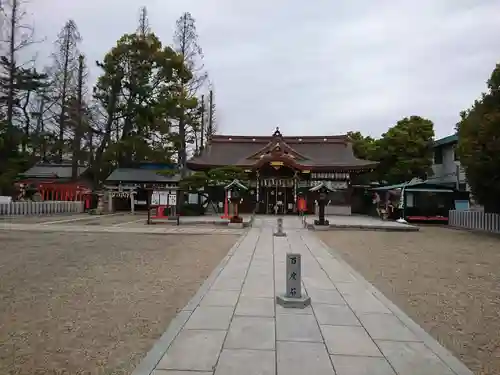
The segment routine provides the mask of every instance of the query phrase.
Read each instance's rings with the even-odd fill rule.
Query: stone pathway
[[[167,331],[135,371],[133,375],[273,375],[432,375],[459,375],[472,373],[334,253],[330,253],[312,233],[302,229],[300,220],[295,217],[284,219],[284,227],[287,237],[273,237],[275,218],[255,218],[254,225],[230,252],[221,265],[209,278],[189,304],[180,312]],[[312,305],[304,309],[287,309],[275,304],[275,295],[285,292],[285,255],[290,251],[302,254],[303,290],[312,298]]]
[[[168,226],[161,227],[159,226],[145,226],[141,227],[111,226],[72,225],[44,224],[26,224],[0,223],[0,230],[30,231],[53,232],[75,232],[98,233],[126,233],[149,234],[181,234],[185,235],[208,234],[241,234],[245,232],[243,229],[232,229],[208,227],[196,226],[189,227],[175,226],[176,227]]]

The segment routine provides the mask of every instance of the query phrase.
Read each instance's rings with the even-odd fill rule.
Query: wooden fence
[[[500,215],[492,213],[486,213],[482,211],[463,210],[459,211],[455,210],[449,210],[449,219],[448,224],[455,227],[473,230],[479,230],[494,233],[500,233]]]
[[[78,201],[45,201],[41,202],[27,201],[22,202],[0,203],[0,216],[5,215],[47,215],[63,213],[80,213],[84,212],[84,202]]]

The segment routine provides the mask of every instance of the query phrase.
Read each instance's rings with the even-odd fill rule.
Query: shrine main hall
[[[352,144],[346,135],[326,136],[284,136],[277,127],[272,136],[247,136],[213,135],[201,154],[187,161],[188,168],[194,171],[209,171],[210,169],[231,166],[239,167],[248,174],[249,188],[248,194],[242,205],[242,212],[253,212],[264,214],[292,214],[297,212],[297,203],[299,196],[305,200],[308,213],[316,213],[315,196],[309,189],[322,183],[332,188],[326,214],[351,214],[352,181],[357,175],[371,171],[377,166],[376,162],[358,159],[354,156]]]

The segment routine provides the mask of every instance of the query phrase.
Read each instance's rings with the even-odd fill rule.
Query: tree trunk
[[[31,91],[28,91],[26,97],[25,102],[22,108],[23,114],[25,119],[24,134],[22,145],[22,148],[23,152],[27,152],[27,145],[30,134],[30,115],[28,112],[27,107],[29,103],[31,94]]]
[[[36,127],[38,134],[39,141],[38,148],[37,148],[39,153],[42,160],[43,161],[45,161],[45,142],[44,125],[43,118],[44,104],[45,98],[42,96],[40,100],[39,110],[38,111],[39,115],[37,119],[37,123]],[[35,148],[34,153],[35,154],[36,153],[36,149]]]
[[[15,90],[14,86],[15,82],[16,64],[15,60],[16,44],[15,46],[16,41],[15,37],[17,16],[18,8],[18,0],[12,0],[12,9],[10,23],[10,27],[9,54],[10,61],[9,62],[8,92],[7,99],[7,127],[12,129],[13,125],[14,105]]]
[[[94,182],[94,186],[97,187],[101,170],[100,169],[102,162],[103,155],[104,151],[109,144],[111,137],[112,128],[114,120],[116,108],[117,100],[118,93],[120,89],[120,83],[116,84],[111,88],[110,98],[108,106],[107,111],[108,116],[105,128],[105,133],[100,145],[99,146],[96,151],[94,161],[92,166]]]
[[[88,153],[89,151],[88,159],[89,165],[92,165],[94,159],[93,156],[94,151],[93,148],[93,131],[92,127],[89,126],[88,143]]]

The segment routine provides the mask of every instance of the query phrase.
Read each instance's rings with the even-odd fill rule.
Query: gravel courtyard
[[[0,231],[0,374],[62,374],[129,374],[135,366],[164,331],[178,310],[184,306],[238,238],[234,235],[169,235],[70,233],[55,233]]]
[[[500,238],[483,234],[479,234],[439,227],[424,227],[418,232],[409,233],[340,231],[318,232],[318,236],[332,248],[340,252],[345,260],[440,342],[450,350],[477,374],[500,374]]]

